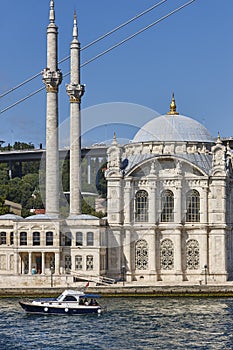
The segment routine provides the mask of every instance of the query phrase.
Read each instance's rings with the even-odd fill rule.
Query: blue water
[[[0,349],[57,349],[100,350],[163,349],[233,349],[233,298],[139,298],[103,298],[101,303],[107,305],[108,313],[100,315],[65,316],[47,315],[27,315],[18,304],[18,299],[0,299]]]

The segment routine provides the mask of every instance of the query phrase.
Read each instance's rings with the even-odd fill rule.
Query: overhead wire
[[[131,35],[127,37],[121,41],[109,48],[97,55],[85,62],[80,66],[82,67],[92,62],[97,59],[116,48],[140,34],[145,31],[159,23],[167,18],[172,15],[179,11],[185,7],[196,1],[197,0],[191,0],[186,3],[172,11],[166,15],[165,15],[149,25],[143,28]]]
[[[159,19],[145,27],[141,29],[135,33],[127,37],[126,38],[107,49],[103,51],[97,55],[83,63],[80,67],[84,67],[85,66],[109,52],[135,37],[145,31],[151,28],[172,15],[178,12],[184,8],[190,5],[197,0],[191,0],[189,1],[188,1],[184,4],[178,7],[172,11],[165,15],[159,18]],[[0,115],[1,114],[12,108],[31,97],[43,90],[46,88],[44,86],[33,92],[9,106],[0,111]],[[64,77],[68,76],[71,72],[67,72],[67,73],[62,76]]]
[[[143,11],[142,12],[123,23],[101,36],[96,39],[82,48],[81,47],[81,51],[82,51],[88,48],[102,40],[124,27],[148,13],[162,4],[168,0],[162,0],[157,3]],[[19,84],[12,88],[1,94],[0,93],[0,98],[2,98],[12,92],[16,90],[29,82],[41,75],[41,72],[40,72],[25,80]],[[70,58],[70,54],[58,62],[58,64],[60,64],[64,62]]]

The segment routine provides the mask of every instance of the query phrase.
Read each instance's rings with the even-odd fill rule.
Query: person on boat
[[[88,301],[86,297],[84,300],[84,305],[88,306],[86,305],[88,305]]]
[[[96,300],[95,299],[91,299],[89,305],[92,306],[97,306],[98,304]]]

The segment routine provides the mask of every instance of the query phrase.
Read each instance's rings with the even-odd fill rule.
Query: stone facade
[[[232,152],[228,145],[224,145],[219,137],[216,142],[211,138],[203,142],[198,141],[199,135],[194,136],[193,141],[182,141],[173,134],[174,141],[167,140],[139,142],[137,134],[136,141],[122,147],[118,145],[115,139],[108,151],[109,161],[106,173],[108,188],[108,212],[109,232],[116,246],[110,248],[118,255],[114,261],[110,261],[109,268],[112,274],[117,273],[121,266],[126,266],[127,281],[136,281],[141,280],[153,282],[162,281],[170,283],[188,281],[197,283],[205,279],[207,273],[212,282],[223,282],[233,278],[232,244],[232,205],[233,201],[232,192]],[[174,114],[175,122],[182,122],[182,117]],[[185,131],[187,135],[192,132],[187,123]],[[161,124],[164,124],[164,116],[155,119],[161,119]],[[172,116],[168,115],[165,120],[169,122]],[[205,128],[200,125],[200,130],[206,132]]]
[[[50,21],[47,31],[47,67],[42,73],[47,92],[46,125],[46,213],[32,216],[24,219],[20,216],[9,214],[0,216],[0,272],[1,278],[0,287],[32,286],[64,285],[64,281],[74,282],[75,278],[93,280],[99,276],[105,276],[117,278],[126,276],[127,282],[143,282],[153,285],[160,282],[167,284],[189,283],[200,284],[207,279],[213,283],[222,283],[233,279],[233,199],[232,188],[233,182],[232,151],[228,143],[213,138],[205,127],[193,119],[181,115],[177,112],[174,96],[167,114],[153,119],[142,127],[135,136],[132,142],[123,146],[117,143],[116,135],[107,153],[108,163],[105,175],[107,183],[107,211],[105,219],[80,214],[81,209],[80,184],[80,133],[81,121],[80,108],[81,98],[84,92],[84,86],[80,84],[80,46],[78,40],[76,15],[74,16],[73,37],[71,44],[71,80],[67,87],[67,92],[70,98],[70,195],[70,212],[67,219],[61,219],[59,213],[59,187],[58,126],[58,88],[62,80],[62,75],[57,66],[57,28],[55,24],[54,0],[50,0]]]
[[[87,278],[93,276],[106,275],[106,252],[107,248],[106,225],[105,221],[89,215],[81,215],[71,220],[52,220],[44,215],[37,215],[29,217],[25,219],[21,217],[11,214],[7,214],[0,217],[0,275],[9,276],[28,276],[32,275],[49,276],[54,273],[54,277],[70,275],[73,277],[83,277]]]

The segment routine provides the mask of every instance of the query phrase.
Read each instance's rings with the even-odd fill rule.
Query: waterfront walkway
[[[208,284],[194,285],[189,282],[184,282],[174,285],[161,283],[151,286],[153,285],[134,283],[125,283],[121,282],[116,284],[107,286],[96,286],[90,283],[90,286],[85,290],[89,293],[99,293],[107,297],[119,297],[123,296],[134,297],[138,296],[165,297],[233,297],[233,282],[228,282],[220,284]],[[65,289],[79,289],[84,287],[84,283],[77,283],[76,287],[67,285],[65,288],[58,287],[47,287],[39,288],[41,287],[5,288],[0,288],[0,297],[44,296],[58,295]]]

